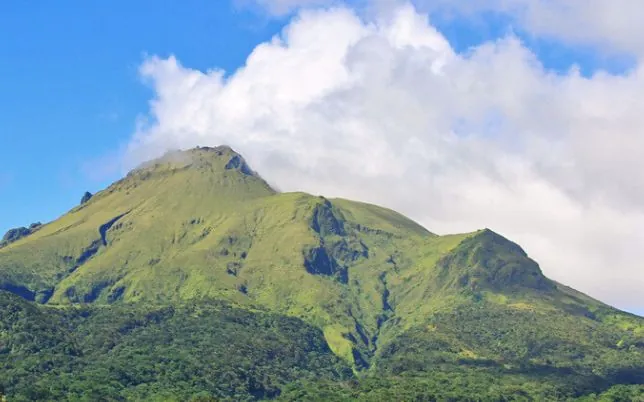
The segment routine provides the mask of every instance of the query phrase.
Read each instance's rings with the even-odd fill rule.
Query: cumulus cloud
[[[432,12],[471,16],[475,17],[484,11],[501,14],[509,17],[522,29],[537,36],[566,41],[568,44],[594,46],[610,54],[626,53],[640,57],[644,55],[644,25],[640,24],[644,17],[644,2],[637,0],[615,0],[611,1],[599,0],[435,0],[414,0],[415,4]]]
[[[527,28],[538,34],[544,34],[560,38],[566,38],[574,42],[596,44],[600,45],[606,49],[614,48],[619,51],[630,52],[635,52],[641,55],[644,50],[644,28],[641,23],[644,18],[644,3],[637,0],[619,0],[607,2],[602,0],[568,0],[564,2],[556,0],[513,0],[526,8],[520,14]]]
[[[644,2],[637,0],[514,0],[411,0],[416,6],[433,13],[446,13],[450,15],[466,15],[477,17],[481,12],[488,11],[509,16],[522,29],[537,36],[566,41],[571,44],[596,46],[611,54],[631,54],[639,57],[644,56],[644,21]],[[238,0],[248,3],[252,3],[275,15],[283,15],[304,7],[337,5],[347,3],[369,9],[373,7],[381,9],[403,4],[406,0]]]
[[[635,310],[643,310],[644,261],[644,209],[640,202],[644,197],[644,135],[641,130],[644,125],[644,69],[640,66],[621,76],[600,73],[584,78],[575,69],[564,75],[549,72],[517,38],[511,36],[483,44],[465,55],[456,53],[445,38],[409,3],[368,21],[346,7],[301,12],[280,35],[256,47],[243,67],[229,75],[220,70],[200,71],[183,66],[176,58],[149,58],[140,69],[155,91],[147,122],[142,122],[130,145],[128,156],[137,161],[153,157],[168,149],[227,143],[246,156],[253,168],[282,191],[298,190],[368,201],[401,211],[437,233],[468,231],[489,227],[521,244],[549,276],[620,307]]]

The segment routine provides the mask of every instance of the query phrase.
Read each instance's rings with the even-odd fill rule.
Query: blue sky
[[[96,3],[78,1],[40,2],[38,7],[22,2],[1,2],[0,7],[0,152],[0,196],[3,200],[0,210],[0,232],[40,220],[51,220],[75,205],[86,190],[97,191],[118,176],[110,167],[110,159],[133,133],[137,115],[146,111],[151,92],[140,80],[137,70],[146,53],[164,56],[174,54],[188,65],[205,69],[216,66],[231,70],[242,64],[255,45],[271,37],[281,28],[282,22],[217,1],[194,1],[186,8],[182,2],[156,1],[115,1]]]
[[[53,220],[77,204],[85,191],[97,192],[119,177],[122,151],[131,141],[139,116],[150,116],[149,103],[158,93],[159,85],[180,85],[187,72],[221,68],[232,74],[243,65],[251,51],[292,23],[293,14],[275,16],[260,7],[239,7],[240,2],[197,0],[189,2],[140,0],[136,1],[87,2],[68,0],[60,2],[39,2],[38,7],[22,2],[0,2],[0,194],[0,235],[9,228]],[[524,127],[525,114],[510,116],[517,110],[511,105],[497,115],[503,120],[513,118],[523,129],[519,139],[532,144],[533,138],[570,148],[569,159],[548,167],[540,162],[544,157],[526,152],[522,156],[535,170],[524,178],[536,188],[556,189],[541,202],[527,203],[519,191],[501,196],[508,206],[499,214],[499,207],[488,201],[499,191],[514,186],[501,176],[494,176],[482,203],[460,206],[458,196],[435,211],[443,220],[427,215],[426,204],[410,205],[408,197],[379,194],[386,176],[374,178],[375,188],[361,178],[350,184],[351,175],[326,188],[321,175],[313,176],[300,189],[315,192],[324,187],[339,195],[380,203],[406,213],[435,231],[462,231],[492,226],[525,246],[547,268],[550,275],[640,314],[644,306],[631,295],[640,293],[636,280],[644,283],[642,275],[632,280],[634,272],[642,272],[632,261],[641,261],[636,237],[622,237],[643,218],[641,207],[630,207],[644,181],[636,165],[639,134],[630,132],[641,115],[637,107],[627,108],[634,97],[627,92],[641,84],[640,75],[630,73],[639,66],[636,55],[643,53],[644,43],[629,33],[629,20],[639,21],[636,12],[617,7],[615,15],[624,20],[606,21],[602,12],[589,13],[578,0],[565,17],[573,25],[593,28],[569,31],[554,18],[549,24],[535,25],[519,14],[486,7],[469,14],[433,12],[429,20],[459,54],[468,55],[477,46],[515,35],[538,59],[545,71],[563,79],[555,84],[537,73],[525,76],[526,66],[502,51],[487,61],[473,61],[468,68],[481,81],[488,80],[487,64],[504,57],[518,65],[507,81],[489,81],[527,104],[538,98],[558,105],[557,91],[573,91],[566,96],[581,106],[560,112],[556,106],[542,112],[554,120],[551,125],[529,119]],[[176,71],[176,82],[143,83],[138,69],[150,54],[165,60],[172,54],[187,69]],[[584,116],[597,117],[597,110],[608,110],[620,105],[617,113],[604,115],[588,144],[579,130],[589,130]],[[505,160],[507,143],[489,143],[501,157],[492,152],[480,168]],[[254,165],[280,183],[288,183],[292,174],[263,171],[261,155],[255,154]],[[504,99],[492,99],[487,106],[475,95],[459,94],[467,104],[500,108]],[[440,171],[451,172],[468,188],[472,177],[461,175],[456,166],[444,165]],[[404,183],[415,194],[418,189],[433,197],[432,178],[420,190],[414,180]],[[522,216],[534,215],[530,228],[518,222],[513,208],[526,208]],[[161,101],[180,111],[182,101],[203,107],[190,96],[175,105],[168,98]],[[318,127],[305,127],[291,135],[300,139]],[[573,65],[578,67],[585,81],[567,75]],[[253,0],[277,4],[295,4],[298,0]],[[431,146],[431,134],[419,131],[418,137]],[[419,93],[409,99],[431,102],[427,94]],[[405,125],[407,112],[390,118]],[[342,190],[342,180],[350,189],[362,187],[362,193]],[[416,0],[420,11],[434,1]],[[279,71],[280,59],[265,67]],[[604,292],[606,277],[616,281]],[[408,91],[403,80],[391,84]],[[517,77],[527,78],[529,83],[509,81]],[[464,165],[474,166],[481,161],[472,158]],[[327,0],[302,0],[298,3],[319,3]],[[619,266],[613,262],[616,255],[623,259]],[[618,140],[606,142],[619,133],[623,138]],[[543,204],[543,218],[535,211]],[[454,1],[457,5],[484,4]],[[392,56],[408,60],[403,52]],[[472,156],[463,148],[462,158]],[[542,125],[554,133],[542,133]],[[375,117],[365,116],[366,125]],[[551,219],[550,227],[540,224]],[[220,141],[220,136],[214,134],[210,138]]]
[[[231,71],[242,65],[254,47],[280,31],[289,17],[271,18],[258,11],[240,7],[233,3],[202,0],[188,3],[169,1],[117,1],[100,3],[75,1],[41,2],[38,7],[22,2],[3,2],[0,6],[0,65],[0,158],[3,162],[0,171],[0,196],[3,200],[0,216],[0,232],[36,221],[49,221],[72,207],[86,190],[97,191],[118,177],[112,158],[128,140],[134,130],[137,116],[145,112],[151,93],[138,76],[138,68],[145,55],[167,56],[173,53],[185,65],[202,70],[216,67]],[[491,12],[477,19],[435,17],[432,21],[457,51],[465,52],[472,46],[513,32],[523,38],[540,56],[541,61],[550,68],[563,71],[574,63],[580,65],[588,75],[599,67],[618,70],[628,67],[628,60],[605,60],[590,49],[565,46],[551,41],[535,40],[515,29],[510,21]]]

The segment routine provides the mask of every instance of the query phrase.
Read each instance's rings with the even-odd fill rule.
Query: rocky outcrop
[[[23,238],[30,235],[40,228],[43,225],[39,222],[37,222],[32,224],[28,227],[24,227],[14,228],[7,231],[0,242],[0,248],[6,246]]]
[[[88,202],[93,196],[93,194],[89,192],[85,192],[82,198],[81,199],[80,204],[82,205]]]
[[[234,155],[225,166],[225,170],[237,170],[245,175],[249,176],[253,176],[254,172],[250,168],[243,158],[239,155]]]

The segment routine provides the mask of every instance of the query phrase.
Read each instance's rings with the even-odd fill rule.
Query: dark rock
[[[313,211],[313,215],[311,219],[310,226],[314,231],[322,236],[337,235],[343,236],[346,235],[343,220],[335,210],[331,204],[327,199],[323,204],[317,205]]]
[[[115,288],[111,290],[111,292],[108,297],[108,303],[111,304],[116,302],[122,300],[126,289],[122,286]]]
[[[88,292],[84,294],[82,299],[83,303],[90,303],[94,302],[99,299],[104,290],[108,289],[112,284],[110,281],[101,281],[101,282],[94,284]]]
[[[125,213],[117,216],[99,227],[99,233],[101,237],[101,240],[104,246],[107,246],[107,232],[112,226],[129,213],[129,211]]]
[[[239,155],[234,155],[225,166],[225,170],[237,170],[246,175],[251,176],[255,174],[246,163],[244,159]]]
[[[20,227],[18,228],[10,229],[4,236],[2,240],[2,243],[8,243],[6,244],[12,243],[18,240],[31,234],[31,230],[28,228],[24,227]]]
[[[34,302],[36,294],[32,291],[26,287],[21,285],[17,285],[10,283],[0,282],[0,290],[6,291],[21,297],[26,300]]]
[[[0,247],[6,246],[25,237],[30,235],[40,228],[43,225],[39,222],[31,224],[28,228],[24,227],[15,228],[11,229],[5,234],[0,242]]]
[[[227,264],[227,272],[229,275],[236,276],[239,272],[241,268],[241,264],[240,264],[236,262],[231,262]]]
[[[100,240],[94,240],[89,246],[82,250],[81,254],[79,256],[76,261],[76,265],[71,269],[75,270],[86,262],[96,254],[99,250],[102,243]]]
[[[82,205],[88,202],[93,196],[93,194],[89,192],[85,192],[81,200],[80,204]]]
[[[54,288],[47,288],[49,289],[42,290],[35,293],[35,301],[38,303],[43,304],[47,303],[53,294],[54,292]]]
[[[248,290],[247,286],[248,285],[242,284],[238,286],[238,290],[242,293],[246,295],[248,294]]]
[[[358,349],[354,348],[353,347],[352,352],[352,353],[356,367],[359,370],[365,370],[369,368],[369,364],[362,354]]]
[[[305,259],[304,264],[307,271],[308,272],[314,275],[321,275],[334,277],[342,283],[348,283],[348,275],[347,268],[339,264],[328,252],[322,245],[321,247],[314,248],[305,253],[304,258]]]

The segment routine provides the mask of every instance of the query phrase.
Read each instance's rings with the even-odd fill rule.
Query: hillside
[[[238,309],[223,303],[208,301],[193,305],[154,307],[114,306],[108,309],[89,306],[66,309],[56,309],[34,306],[5,292],[0,292],[0,369],[0,387],[9,390],[10,400],[135,400],[150,399],[183,401],[200,394],[237,400],[250,400],[277,396],[281,387],[296,380],[344,380],[352,377],[351,369],[330,351],[320,330],[293,318]]]
[[[517,245],[488,229],[467,234],[438,236],[394,211],[372,205],[305,194],[275,192],[232,148],[216,147],[170,153],[140,167],[106,189],[94,195],[57,220],[25,232],[0,245],[0,289],[21,296],[32,313],[51,316],[77,310],[79,304],[93,311],[110,311],[176,308],[217,300],[231,306],[235,314],[274,314],[320,330],[320,351],[327,347],[360,377],[380,378],[383,391],[388,380],[407,388],[438,378],[466,378],[479,385],[494,379],[502,393],[531,384],[525,394],[545,398],[576,397],[608,390],[614,386],[644,383],[644,319],[617,310],[546,278],[537,264]],[[325,386],[346,378],[336,373],[308,383],[301,379],[290,392],[324,392]],[[296,378],[282,376],[278,388]],[[84,328],[91,332],[95,324],[90,319]],[[38,342],[55,351],[48,339]],[[268,391],[253,397],[278,396]],[[324,367],[336,367],[332,360],[327,360]],[[161,321],[155,325],[180,325]],[[210,331],[197,325],[195,331]]]

